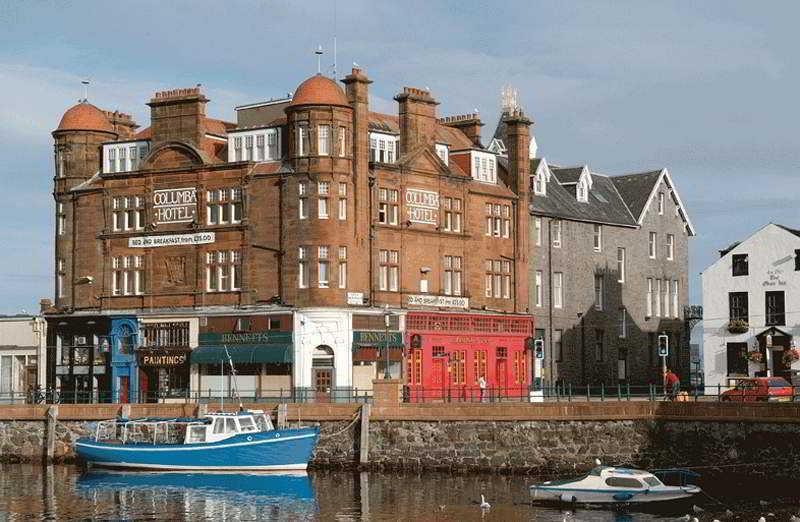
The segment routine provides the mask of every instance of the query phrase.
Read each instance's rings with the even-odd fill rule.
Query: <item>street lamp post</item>
[[[384,337],[386,360],[386,365],[384,375],[384,379],[387,380],[391,378],[389,367],[390,360],[389,359],[389,348],[388,333],[389,325],[390,313],[387,306],[384,310],[385,339]]]

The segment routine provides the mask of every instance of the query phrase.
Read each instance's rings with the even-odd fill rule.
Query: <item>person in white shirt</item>
[[[484,402],[485,395],[485,391],[487,383],[483,375],[481,375],[478,380],[478,384],[480,389],[480,402]]]

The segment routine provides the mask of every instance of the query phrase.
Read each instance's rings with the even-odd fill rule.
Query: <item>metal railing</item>
[[[606,385],[602,384],[590,385],[561,384],[554,386],[531,386],[487,387],[482,390],[476,386],[430,387],[404,386],[402,400],[407,403],[464,402],[504,403],[509,402],[560,402],[659,401],[671,400],[686,401],[761,402],[785,401],[789,402],[800,401],[800,386],[791,387],[791,393],[781,397],[758,395],[738,390],[733,386],[720,385],[694,386],[683,387],[677,395],[672,394],[661,385]],[[322,389],[311,387],[289,387],[276,389],[240,390],[238,396],[244,403],[371,403],[373,399],[372,390],[349,387],[333,387]],[[119,403],[119,395],[113,395],[109,392],[56,389],[38,389],[27,392],[0,392],[0,404],[72,404]],[[221,397],[226,403],[239,401],[233,392],[210,388],[205,390],[173,390],[168,393],[158,392],[141,392],[130,398],[132,403],[218,403]]]
[[[632,385],[628,384],[608,385],[602,384],[586,385],[560,384],[555,386],[535,386],[489,387],[482,390],[474,386],[448,387],[431,387],[405,386],[403,392],[403,401],[410,403],[441,402],[483,402],[487,403],[510,402],[580,402],[633,401],[664,401],[668,400],[681,401],[766,402],[800,401],[800,386],[791,386],[791,394],[780,396],[743,393],[734,386],[685,386],[675,393],[661,385]]]
[[[190,402],[194,403],[227,402],[238,402],[255,403],[259,402],[270,403],[364,403],[372,401],[372,390],[367,390],[349,387],[332,387],[321,390],[314,387],[292,387],[277,389],[239,390],[238,396],[228,389],[221,393],[219,389],[193,390],[171,390],[167,392],[139,392],[125,402],[142,403],[167,403]],[[0,393],[0,404],[78,404],[119,403],[119,395],[106,391],[91,391],[60,389],[38,389],[27,392],[14,392]]]

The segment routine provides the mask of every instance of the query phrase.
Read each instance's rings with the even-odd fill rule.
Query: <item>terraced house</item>
[[[530,163],[532,177],[530,239],[533,253],[530,262],[530,308],[536,319],[536,338],[544,339],[543,379],[553,385],[642,385],[661,382],[661,360],[657,355],[657,335],[668,334],[671,348],[667,362],[687,383],[689,374],[688,334],[684,327],[684,307],[687,303],[688,242],[695,232],[677,189],[667,169],[611,176],[594,172],[586,165],[567,167],[551,164],[544,158],[535,158],[535,148]],[[489,147],[500,154],[502,164],[507,146],[506,115],[514,108],[506,107]]]
[[[290,97],[237,106],[235,123],[206,116],[207,98],[199,87],[158,92],[150,100],[150,125],[142,130],[127,114],[101,110],[84,100],[68,110],[54,132],[55,262],[55,301],[48,313],[47,385],[76,400],[166,400],[191,396],[215,396],[231,387],[224,363],[230,353],[239,374],[238,387],[244,396],[331,399],[370,391],[375,376],[403,378],[413,397],[446,393],[461,396],[476,393],[479,376],[500,390],[526,391],[530,381],[530,352],[533,324],[529,309],[530,199],[529,119],[518,109],[504,119],[506,151],[503,160],[481,143],[479,117],[473,114],[439,118],[435,99],[428,90],[406,87],[396,96],[397,114],[372,113],[368,99],[370,81],[362,70],[354,69],[341,83],[318,74],[301,83]]]

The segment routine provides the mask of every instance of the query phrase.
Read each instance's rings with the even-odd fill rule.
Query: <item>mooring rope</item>
[[[350,429],[355,422],[360,419],[361,415],[360,410],[356,411],[352,420],[342,429],[336,432],[328,434],[320,434],[319,439],[332,437],[340,434]]]

